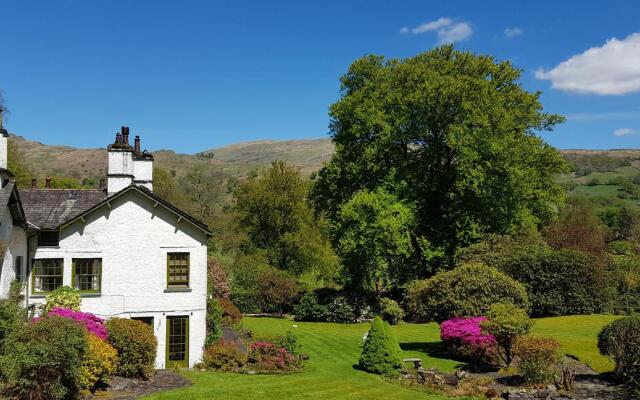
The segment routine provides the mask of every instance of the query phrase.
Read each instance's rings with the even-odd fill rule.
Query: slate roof
[[[10,211],[14,223],[20,224],[24,224],[25,220],[25,217],[15,185],[15,182],[9,181],[5,186],[0,189],[0,220],[6,211]]]
[[[19,194],[26,218],[29,223],[41,229],[55,229],[65,222],[79,215],[92,208],[103,201],[107,198],[106,190],[51,189],[20,189]]]

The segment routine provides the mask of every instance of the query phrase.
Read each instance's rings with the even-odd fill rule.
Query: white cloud
[[[432,31],[436,31],[440,29],[451,25],[452,21],[450,18],[442,17],[438,19],[430,22],[424,23],[412,29],[411,32],[414,34],[419,34]]]
[[[634,129],[628,128],[620,128],[614,130],[613,133],[614,136],[623,136],[634,135],[638,133],[638,131]]]
[[[416,35],[435,31],[438,37],[438,42],[442,44],[447,43],[451,43],[464,40],[473,34],[473,27],[468,22],[453,22],[452,18],[442,17],[436,20],[424,23],[413,28],[405,27],[400,29],[400,34],[408,34],[410,33]]]
[[[585,94],[612,95],[620,95],[640,91],[640,33],[634,33],[621,40],[614,38],[610,39],[602,47],[593,47],[581,54],[575,55],[548,71],[541,69],[535,72],[535,76],[539,79],[550,80],[553,88],[569,92]]]
[[[504,31],[504,35],[509,38],[519,36],[523,34],[524,33],[522,29],[515,27],[513,28],[506,28]]]

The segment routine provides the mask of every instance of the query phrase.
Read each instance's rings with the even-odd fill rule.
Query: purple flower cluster
[[[104,323],[104,319],[90,313],[86,313],[65,308],[56,307],[49,311],[48,316],[56,316],[73,320],[81,324],[86,328],[88,332],[103,340],[106,340],[108,336],[108,331]]]
[[[444,342],[448,342],[460,346],[465,346],[474,350],[491,348],[495,346],[496,342],[495,338],[490,334],[483,333],[481,323],[487,321],[487,317],[479,316],[481,317],[461,318],[454,318],[443,322],[440,326],[440,332],[441,338]]]

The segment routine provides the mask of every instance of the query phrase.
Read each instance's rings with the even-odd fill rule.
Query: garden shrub
[[[236,326],[241,322],[242,318],[242,314],[238,308],[229,300],[222,298],[215,299],[222,310],[222,314],[221,321],[223,325]]]
[[[93,314],[77,311],[71,309],[55,307],[46,316],[56,316],[72,320],[83,326],[89,333],[94,335],[103,340],[107,339],[108,335],[108,331],[104,323],[103,319]]]
[[[84,329],[75,322],[68,319],[54,316],[47,316],[25,325],[15,330],[6,338],[4,355],[0,357],[0,390],[3,396],[10,398],[36,400],[54,400],[72,397],[80,389],[82,376],[81,367],[87,350],[86,333]]]
[[[226,342],[222,339],[217,343],[212,344],[205,347],[202,358],[202,363],[205,368],[213,370],[230,371],[237,372],[243,368],[247,361],[247,355],[243,352],[239,350],[235,344]]]
[[[254,336],[254,341],[259,342],[269,342],[273,343],[278,347],[284,348],[289,352],[295,355],[299,354],[301,346],[299,344],[297,336],[290,330],[284,335],[268,334],[261,333]]]
[[[154,334],[152,327],[140,321],[118,318],[107,319],[106,325],[109,332],[109,341],[113,347],[117,350],[118,356],[118,361],[116,369],[116,374],[123,377],[142,378],[148,378],[154,370],[157,346],[157,340]]]
[[[221,338],[222,334],[222,320],[223,310],[219,302],[215,298],[209,297],[207,301],[206,329],[205,346],[211,345],[217,342]]]
[[[487,314],[488,320],[481,324],[484,331],[495,338],[497,346],[497,354],[504,366],[509,367],[513,359],[513,347],[517,339],[521,336],[527,335],[533,324],[526,312],[522,309],[510,303],[497,303],[491,306]]]
[[[479,243],[459,252],[459,258],[481,262],[494,266],[523,284],[526,288],[531,305],[532,316],[537,317],[567,315],[590,314],[608,311],[606,307],[610,304],[611,296],[606,271],[599,258],[576,250],[553,250],[543,242],[523,243],[503,238],[497,243]]]
[[[346,297],[341,296],[334,298],[331,303],[327,305],[327,316],[326,320],[329,322],[344,323],[353,323],[357,322],[357,318],[356,311],[355,307],[351,305]]]
[[[294,308],[295,321],[306,321],[313,322],[326,321],[328,313],[327,307],[318,303],[318,298],[314,292],[309,292],[302,296],[298,304]]]
[[[389,324],[379,317],[375,317],[367,336],[365,340],[359,363],[359,367],[369,372],[386,375],[394,375],[402,366],[402,352],[397,341],[393,335]]]
[[[80,383],[81,387],[93,391],[99,385],[105,384],[108,378],[114,373],[117,363],[117,351],[106,341],[92,334],[87,334],[87,343],[88,347],[81,366],[81,378]]]
[[[19,293],[22,287],[21,283],[17,285],[13,284],[12,285],[8,299],[0,299],[0,354],[3,354],[3,344],[5,340],[11,333],[13,331],[25,323],[27,317],[27,313],[25,309],[19,302]]]
[[[406,302],[408,311],[413,318],[420,321],[432,321],[441,322],[456,317],[464,317],[486,315],[491,305],[500,302],[511,302],[523,308],[528,308],[528,297],[524,285],[496,269],[480,263],[465,263],[450,271],[442,272],[427,280],[417,281],[408,286]]]
[[[525,336],[517,339],[514,346],[514,355],[519,358],[519,369],[526,383],[533,384],[544,384],[553,382],[557,371],[557,365],[561,359],[560,345],[558,341],[552,338],[546,338],[530,336]]]
[[[395,325],[399,323],[403,320],[405,314],[403,309],[399,305],[396,301],[385,297],[380,300],[380,315],[383,320],[387,321],[390,325]]]
[[[486,317],[480,316],[481,317],[455,318],[445,321],[440,324],[440,335],[441,339],[451,352],[460,356],[479,362],[489,361],[492,357],[495,351],[496,341],[492,335],[482,331],[481,323],[488,321]]]
[[[291,311],[301,290],[295,279],[287,273],[274,268],[270,268],[263,271],[258,274],[257,285],[259,295],[261,300],[262,310],[266,312],[270,312],[282,314]]]
[[[610,358],[615,364],[615,374],[621,381],[635,385],[640,385],[640,316],[636,315],[616,320],[605,326],[598,335],[598,346],[600,353]]]
[[[282,371],[282,372],[294,370],[300,367],[299,359],[293,354],[288,351],[283,347],[279,347],[275,343],[259,341],[251,344],[248,359],[248,364],[252,370],[265,373]]]
[[[244,289],[233,289],[231,293],[231,300],[236,307],[244,314],[253,314],[260,313],[262,309],[260,298],[258,292]]]
[[[215,259],[209,257],[208,264],[208,277],[209,293],[215,298],[229,299],[231,294],[231,286],[228,277],[221,264]]]
[[[63,308],[75,311],[80,311],[81,299],[79,291],[68,286],[61,286],[47,295],[44,306],[44,313],[46,314],[54,308]]]

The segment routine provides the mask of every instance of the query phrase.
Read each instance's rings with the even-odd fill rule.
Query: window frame
[[[103,266],[102,258],[98,257],[90,257],[88,258],[72,258],[72,273],[71,277],[72,281],[71,286],[82,294],[100,294],[102,290],[102,280],[103,270],[102,266]],[[80,289],[76,287],[77,280],[76,277],[76,266],[77,268],[76,262],[79,260],[88,260],[99,261],[99,267],[98,284],[99,288],[96,290],[90,290]]]
[[[167,267],[166,270],[166,286],[168,290],[173,290],[190,289],[190,252],[168,252],[166,258]],[[187,272],[186,270],[187,277],[186,281],[171,282],[171,268],[176,266],[172,266],[171,261],[171,257],[177,255],[186,256],[187,266],[186,264]]]
[[[31,278],[31,291],[33,295],[45,295],[50,293],[53,291],[48,291],[36,290],[35,279],[36,281],[36,263],[43,261],[60,261],[60,277],[61,281],[59,286],[53,290],[58,288],[64,286],[64,258],[39,258],[37,259],[33,259],[32,265]],[[44,275],[48,277],[55,276],[59,276],[57,275]]]

